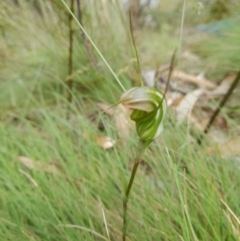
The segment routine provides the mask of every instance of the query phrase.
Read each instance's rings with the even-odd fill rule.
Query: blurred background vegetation
[[[131,169],[137,139],[133,132],[122,140],[118,135],[119,131],[113,119],[99,113],[96,103],[100,102],[113,104],[117,101],[122,91],[102,60],[93,48],[90,56],[78,25],[73,20],[73,64],[71,77],[68,73],[69,63],[69,14],[61,0],[9,0],[0,2],[0,183],[0,240],[75,240],[121,240],[122,196]],[[142,70],[156,69],[165,64],[169,63],[174,49],[181,47],[181,51],[178,57],[178,68],[190,74],[197,76],[202,73],[217,86],[228,74],[235,74],[240,69],[240,0],[205,0],[199,1],[187,0],[185,9],[181,0],[138,1],[134,0],[80,0],[83,26],[119,78],[126,89],[140,85],[139,77],[129,27],[128,10],[132,10],[133,24],[133,32],[140,58],[140,63]],[[130,218],[128,240],[176,240],[195,241],[200,240],[225,241],[239,240],[240,193],[239,158],[230,148],[227,155],[204,146],[200,147],[193,141],[199,130],[193,130],[187,124],[177,125],[173,108],[168,115],[163,136],[150,147],[145,156],[137,178],[130,203]],[[228,139],[239,134],[239,86],[228,106],[222,110],[223,119],[228,123]],[[112,150],[105,150],[98,146],[95,136],[108,136],[117,141]],[[69,78],[73,81],[72,95],[74,100],[68,104],[67,97]],[[209,101],[203,109],[212,113],[219,99]],[[101,209],[105,210],[110,237],[107,234]],[[182,34],[182,42],[180,42],[181,20],[184,12],[185,18]],[[239,138],[233,142],[236,150],[239,143]],[[68,107],[72,115],[67,119],[66,114]],[[77,1],[74,1],[75,13],[77,17]],[[66,0],[68,7],[71,2]],[[207,139],[207,143],[213,143]]]
[[[51,88],[55,89],[64,84],[67,73],[68,44],[68,14],[61,1],[1,1],[1,26],[1,59],[0,72],[2,89],[11,84],[11,92],[1,96],[1,105],[13,106],[22,102],[23,85],[27,84],[27,88],[36,88],[31,85],[45,85],[45,92],[51,92]],[[238,1],[231,0],[225,1],[214,0],[210,1],[187,1],[185,23],[183,31],[183,52],[189,51],[201,57],[200,61],[191,66],[191,60],[180,60],[181,67],[196,74],[206,69],[206,75],[217,81],[230,71],[237,71],[239,67],[239,16],[237,10],[239,6]],[[84,26],[103,54],[116,72],[122,79],[129,78],[134,85],[138,83],[135,67],[135,57],[130,43],[129,26],[126,10],[130,5],[126,0],[124,6],[118,1],[81,1]],[[169,61],[173,49],[179,45],[180,24],[182,11],[182,1],[166,1],[162,0],[152,4],[146,0],[145,6],[140,4],[132,10],[136,27],[135,36],[139,52],[142,69],[154,68]],[[88,90],[94,95],[98,88],[107,84],[102,74],[109,74],[94,51],[95,57],[104,71],[100,76],[93,68],[80,35],[80,30],[74,22],[74,41],[73,68],[75,75],[74,81],[80,87]],[[114,95],[103,93],[108,100],[115,102]]]

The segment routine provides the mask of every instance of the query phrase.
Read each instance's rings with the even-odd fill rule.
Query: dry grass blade
[[[224,206],[226,210],[225,212],[224,210],[224,213],[228,220],[232,228],[233,232],[240,241],[240,221],[239,219],[227,204],[221,199],[220,200]]]
[[[102,209],[102,213],[105,227],[108,238],[110,241],[110,237],[107,223],[105,214],[104,209],[103,207]]]
[[[234,213],[226,203],[221,199],[222,200],[220,200],[229,212],[235,220],[239,226],[240,224],[240,220]]]
[[[93,53],[91,44],[89,42],[86,37],[84,32],[81,29],[81,33],[80,33],[83,40],[85,46],[88,53],[89,58],[93,65],[96,70],[99,71],[99,65],[98,67],[97,62],[95,58]],[[83,26],[82,17],[81,5],[81,1],[80,0],[76,0],[77,4],[78,19],[80,24]]]
[[[173,55],[172,55],[170,64],[169,71],[167,79],[167,81],[163,97],[164,100],[166,93],[167,93],[170,82],[171,77],[175,66],[176,54],[176,50],[175,48]]]
[[[38,187],[38,185],[36,181],[27,173],[21,169],[18,169],[20,173],[21,173],[27,177],[32,183],[35,187]]]

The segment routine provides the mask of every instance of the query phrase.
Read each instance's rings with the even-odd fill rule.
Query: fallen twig
[[[203,133],[204,135],[207,134],[211,126],[218,115],[222,108],[225,104],[238,84],[240,80],[240,70],[239,72],[229,89],[226,95],[225,94],[222,100],[219,104],[218,106],[213,113],[208,123],[204,129]],[[200,146],[202,143],[203,135],[201,135],[197,141]]]
[[[211,82],[210,81],[206,79],[202,79],[197,77],[193,75],[188,74],[178,70],[174,70],[172,74],[172,78],[176,78],[186,82],[190,82],[197,85],[202,88],[213,89],[217,86]]]

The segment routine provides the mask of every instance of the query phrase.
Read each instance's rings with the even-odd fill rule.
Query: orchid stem
[[[128,221],[127,223],[127,218],[128,202],[130,193],[138,167],[141,160],[141,158],[146,148],[151,142],[152,141],[144,141],[140,140],[137,150],[137,153],[132,171],[131,176],[126,189],[124,198],[123,199],[123,220],[122,237],[122,241],[126,241],[126,235],[127,227]]]
[[[127,208],[128,200],[130,192],[135,176],[138,166],[140,162],[140,160],[135,160],[135,161],[132,171],[131,176],[129,181],[128,186],[126,190],[125,196],[123,200],[123,225],[122,240],[125,241],[126,239],[127,222]]]

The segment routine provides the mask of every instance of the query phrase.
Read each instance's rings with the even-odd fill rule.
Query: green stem
[[[177,62],[179,62],[179,60],[181,53],[182,42],[183,36],[183,30],[185,17],[186,3],[187,0],[183,0],[182,15],[181,22],[180,33],[179,40],[178,55]]]
[[[125,241],[126,239],[127,222],[127,209],[128,199],[130,192],[135,176],[138,166],[140,162],[140,160],[136,160],[133,167],[130,179],[128,185],[125,195],[124,199],[123,200],[123,223],[122,240]]]
[[[126,241],[127,222],[127,215],[128,201],[132,185],[134,181],[135,176],[137,171],[138,165],[139,167],[140,160],[146,148],[151,142],[153,140],[148,141],[144,141],[140,140],[137,150],[137,154],[135,160],[131,175],[125,194],[123,201],[123,222],[122,237],[122,241]]]
[[[131,11],[129,11],[129,18],[130,30],[132,42],[134,49],[137,61],[138,72],[141,83],[141,87],[142,86],[144,85],[142,75],[140,64],[138,53],[136,45],[135,40],[133,33],[133,28],[132,24]]]

